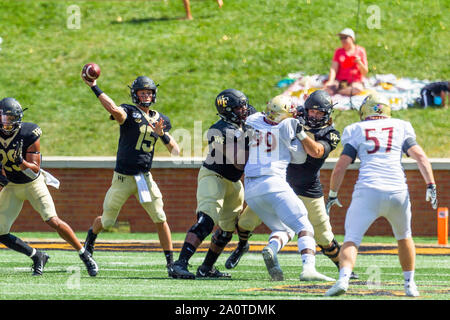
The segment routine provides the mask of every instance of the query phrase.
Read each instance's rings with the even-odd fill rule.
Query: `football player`
[[[69,225],[57,216],[53,200],[46,184],[44,175],[41,170],[40,138],[43,130],[37,125],[29,122],[22,122],[23,111],[19,102],[13,98],[5,98],[0,101],[0,161],[2,165],[2,170],[5,176],[1,179],[3,187],[0,193],[0,242],[11,249],[29,256],[33,261],[33,275],[39,276],[43,274],[43,270],[49,258],[47,253],[33,248],[20,239],[10,233],[10,228],[18,216],[25,200],[29,201],[33,208],[38,211],[44,221],[51,227],[79,253],[80,259],[84,262],[90,276],[97,276],[98,266],[87,250],[85,250]]]
[[[398,243],[398,251],[400,263],[404,274],[404,287],[406,295],[415,297],[420,295],[414,280],[415,258],[415,249],[411,231],[411,207],[405,175],[401,162],[403,153],[416,160],[420,171],[427,185],[426,192],[426,199],[430,201],[433,209],[437,208],[436,187],[431,165],[422,148],[417,144],[414,130],[409,122],[391,117],[391,109],[389,104],[378,97],[370,95],[363,101],[359,111],[361,121],[345,127],[342,137],[344,149],[332,173],[330,180],[330,190],[326,206],[328,211],[335,204],[341,206],[337,197],[338,192],[343,180],[347,167],[358,157],[361,161],[358,179],[355,185],[351,203],[347,211],[345,221],[345,236],[340,255],[340,269],[339,280],[326,292],[325,296],[335,296],[343,294],[348,290],[350,276],[355,264],[358,248],[367,229],[378,217],[383,216],[388,220],[392,227],[394,235]]]
[[[333,106],[331,99],[327,92],[323,90],[317,90],[310,95],[305,102],[304,108],[298,108],[297,119],[304,124],[305,138],[301,141],[307,154],[306,162],[299,164],[290,163],[287,168],[287,181],[304,204],[308,212],[308,218],[314,228],[315,239],[322,252],[339,268],[339,256],[340,246],[334,236],[331,226],[329,217],[326,211],[322,187],[320,180],[320,169],[329,155],[336,147],[340,140],[340,133],[333,125],[331,117]],[[249,248],[248,240],[254,230],[261,222],[251,208],[247,207],[240,216],[236,228],[240,239],[237,247],[226,261],[225,266],[229,269],[236,267],[241,257]],[[280,249],[289,241],[287,234],[282,237],[278,238]],[[352,278],[357,278],[356,274],[352,274]]]
[[[302,256],[303,269],[300,276],[300,280],[309,281],[320,280],[329,281],[333,279],[315,271],[315,255],[316,243],[314,239],[314,228],[308,219],[306,207],[303,203],[295,194],[293,190],[286,180],[286,172],[289,162],[305,163],[307,155],[300,141],[305,139],[305,133],[302,124],[294,118],[296,111],[289,96],[281,95],[272,99],[267,105],[265,113],[258,113],[251,115],[245,123],[250,126],[253,133],[250,142],[248,161],[245,166],[245,199],[248,205],[259,217],[272,232],[270,236],[268,245],[263,249],[262,254],[268,271],[273,280],[283,280],[283,274],[277,259],[277,253],[286,242],[295,235],[298,235],[298,249]]]
[[[145,76],[139,76],[133,82],[130,88],[130,94],[134,105],[124,104],[117,106],[113,100],[99,89],[96,80],[90,81],[82,77],[83,81],[92,89],[102,105],[110,114],[110,118],[120,124],[120,133],[115,170],[113,176],[112,184],[105,196],[102,215],[95,218],[92,226],[88,232],[85,243],[86,250],[93,254],[94,246],[97,236],[102,230],[113,226],[123,205],[130,196],[135,195],[156,226],[161,245],[165,254],[169,276],[171,271],[171,266],[173,262],[173,248],[170,230],[163,207],[162,195],[150,172],[155,146],[158,139],[162,141],[172,155],[179,155],[179,147],[177,143],[168,132],[172,128],[168,117],[151,108],[156,101],[157,87],[152,79]]]
[[[245,148],[245,131],[244,122],[248,114],[248,99],[244,93],[234,89],[227,89],[218,94],[215,100],[215,105],[220,119],[210,127],[207,134],[209,147],[209,152],[198,174],[197,199],[197,221],[188,231],[178,260],[174,264],[172,277],[177,278],[189,279],[202,278],[231,278],[230,274],[220,272],[214,265],[227,243],[231,240],[237,218],[243,207],[244,195],[243,185],[240,180],[243,173],[244,158],[239,169],[238,165],[237,148]],[[215,225],[219,226],[212,236],[211,245],[201,266],[199,266],[195,275],[188,270],[188,262],[204,239],[212,232]]]

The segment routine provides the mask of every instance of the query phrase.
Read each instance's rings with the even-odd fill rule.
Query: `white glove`
[[[342,207],[342,205],[337,197],[337,192],[330,190],[328,198],[326,202],[326,211],[328,215],[329,215],[331,207],[334,205],[336,205],[340,207]]]
[[[426,196],[426,200],[427,202],[431,202],[431,205],[433,209],[437,209],[438,204],[437,199],[436,184],[432,183],[431,183],[427,185]]]

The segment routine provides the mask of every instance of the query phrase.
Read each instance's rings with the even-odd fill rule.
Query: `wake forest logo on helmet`
[[[217,101],[217,105],[223,107],[221,108],[226,108],[228,101],[228,97],[227,97],[223,95],[219,97],[218,96],[216,103]]]

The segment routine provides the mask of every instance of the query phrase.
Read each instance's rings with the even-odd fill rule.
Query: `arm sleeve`
[[[348,156],[352,159],[352,162],[353,164],[357,156],[357,151],[353,146],[349,144],[345,144],[344,147],[344,148],[341,154],[342,155],[344,154]]]

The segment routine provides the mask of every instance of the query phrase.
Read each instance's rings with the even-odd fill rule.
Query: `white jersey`
[[[245,167],[245,177],[275,176],[279,176],[285,179],[287,166],[292,161],[296,163],[303,163],[306,159],[306,153],[301,144],[296,137],[296,131],[298,120],[292,118],[288,118],[275,125],[266,121],[264,115],[260,112],[252,115],[247,118],[246,123],[250,128],[252,136],[249,146],[249,158]]]
[[[409,122],[398,119],[390,118],[384,119],[368,120],[355,123],[350,125],[345,128],[342,136],[342,145],[350,144],[357,151],[357,155],[361,162],[360,166],[358,179],[354,190],[361,188],[372,188],[387,191],[394,191],[407,190],[406,177],[401,162],[403,145],[406,139],[411,138],[415,139],[415,133],[413,128]]]

